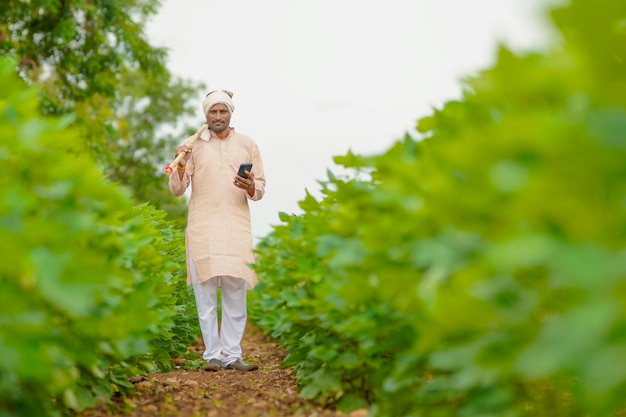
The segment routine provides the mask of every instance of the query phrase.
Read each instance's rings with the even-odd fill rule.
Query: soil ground
[[[368,410],[356,410],[349,414],[321,407],[298,397],[298,387],[297,382],[290,369],[281,369],[280,364],[287,354],[252,324],[248,323],[242,346],[245,362],[259,364],[259,370],[247,372],[221,370],[216,372],[209,372],[201,370],[185,370],[185,360],[177,361],[177,370],[165,373],[155,373],[133,380],[136,389],[133,397],[115,397],[112,404],[100,406],[82,413],[80,417],[102,417],[119,416],[140,417],[167,416],[190,417],[261,417],[270,416],[345,417],[365,417]],[[204,349],[201,338],[191,350],[200,356]]]

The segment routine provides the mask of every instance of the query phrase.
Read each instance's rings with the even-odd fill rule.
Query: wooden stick
[[[162,170],[166,175],[170,176],[180,160],[185,156],[186,152],[179,152],[176,156],[173,162],[172,162],[167,166],[162,169]],[[208,127],[206,122],[194,135],[189,141],[185,143],[185,146],[190,146],[194,144],[198,140],[201,135]]]

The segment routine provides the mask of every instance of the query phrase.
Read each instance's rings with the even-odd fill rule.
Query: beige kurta
[[[248,200],[258,200],[263,197],[265,190],[265,178],[263,165],[257,145],[249,137],[236,133],[233,128],[226,139],[220,139],[207,130],[194,145],[184,176],[181,180],[176,169],[170,177],[169,188],[174,195],[181,196],[191,186],[186,233],[187,263],[187,284],[191,286],[191,277],[189,271],[189,257],[192,256],[198,275],[198,279],[202,282],[216,276],[226,275],[242,278],[248,282],[251,290],[257,283],[257,275],[248,265],[255,262]],[[246,191],[234,186],[234,179],[240,163],[253,162],[252,172],[255,177],[255,192],[252,198]]]

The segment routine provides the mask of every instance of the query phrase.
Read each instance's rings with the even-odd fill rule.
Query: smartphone
[[[239,169],[237,175],[239,175],[239,176],[247,179],[248,177],[245,173],[245,171],[251,172],[251,171],[253,164],[251,163],[242,163],[241,165],[240,163]]]

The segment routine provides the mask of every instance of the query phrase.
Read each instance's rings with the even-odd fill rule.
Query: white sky
[[[318,180],[327,180],[326,170],[339,171],[332,161],[332,156],[345,154],[349,150],[361,154],[379,154],[413,129],[417,120],[428,115],[446,101],[461,97],[461,78],[493,65],[498,44],[503,44],[518,52],[543,49],[549,44],[552,30],[545,16],[546,0],[318,0],[164,0],[159,13],[146,28],[152,44],[169,48],[169,68],[176,76],[206,83],[208,90],[197,93],[198,127],[203,123],[201,101],[209,90],[231,89],[236,109],[230,122],[238,131],[253,138],[260,147],[267,178],[266,195],[261,201],[251,203],[253,233],[256,241],[271,231],[271,225],[280,223],[277,212],[301,213],[297,204],[305,195],[305,189],[318,196]]]

